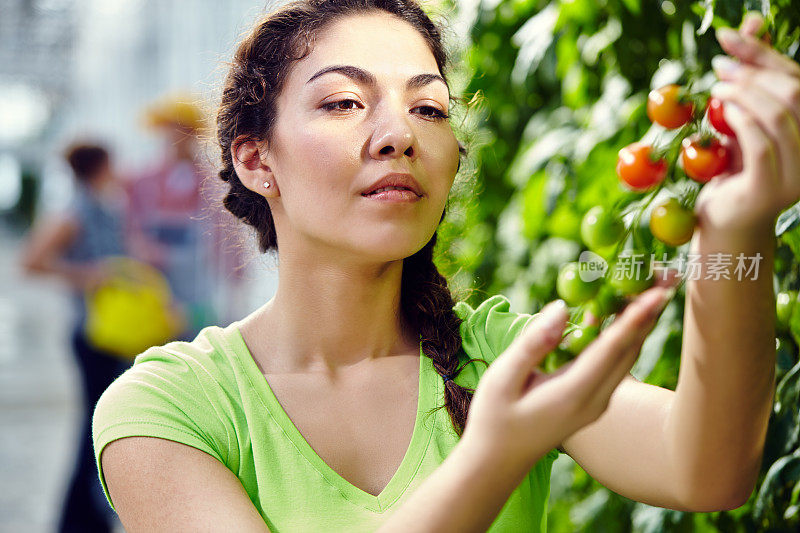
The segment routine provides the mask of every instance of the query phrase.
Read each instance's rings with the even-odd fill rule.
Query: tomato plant
[[[556,289],[560,297],[570,306],[575,306],[584,303],[596,295],[602,283],[602,279],[598,279],[590,281],[582,280],[580,274],[580,265],[576,262],[571,262],[563,266],[559,272],[556,283]]]
[[[666,176],[668,168],[667,162],[664,158],[652,159],[653,150],[651,146],[639,142],[635,142],[619,150],[616,171],[623,184],[633,191],[646,191],[662,182]]]
[[[681,165],[681,140],[704,129],[732,142],[714,118],[715,100],[703,101],[714,82],[709,59],[721,51],[713,31],[721,26],[738,26],[744,9],[756,6],[768,14],[776,31],[773,42],[792,53],[791,61],[800,60],[800,15],[796,0],[659,2],[652,8],[639,0],[514,2],[514,9],[502,9],[504,2],[478,3],[467,64],[473,74],[467,92],[484,91],[488,108],[485,123],[490,140],[480,150],[480,177],[486,193],[478,203],[469,195],[460,200],[465,216],[442,236],[442,251],[465,271],[450,270],[467,285],[509,290],[534,308],[557,297],[556,284],[559,268],[590,244],[581,231],[561,232],[568,222],[577,231],[587,210],[599,204],[619,214],[626,228],[625,245],[600,254],[610,264],[631,245],[679,268],[686,268],[684,253],[659,241],[646,226],[663,189],[684,201],[683,190],[701,191],[704,185],[687,176]],[[600,530],[612,523],[625,530],[635,529],[632,517],[652,531],[724,531],[797,530],[800,523],[800,495],[797,450],[800,445],[800,418],[797,413],[800,367],[796,364],[800,334],[800,310],[794,309],[789,331],[779,333],[778,366],[788,377],[776,395],[760,480],[767,479],[741,509],[711,513],[687,513],[641,506],[601,487],[577,465],[555,473],[549,523],[559,532]],[[680,366],[684,292],[678,291],[673,304],[644,346],[642,363],[631,370],[639,379],[674,390]],[[666,159],[665,177],[636,190],[614,174],[620,148],[638,140]],[[670,130],[651,122],[646,112],[649,91],[677,81],[695,105],[694,117],[680,128]],[[777,237],[775,274],[780,291],[800,289],[800,226]],[[541,29],[541,55],[530,61],[531,47],[505,47],[528,21],[546,8],[557,22]],[[580,323],[580,311],[606,317],[614,313],[603,303],[604,295],[618,291],[608,279],[593,298],[572,310],[571,322]],[[493,243],[500,221],[522,216],[524,234]],[[570,353],[557,346],[545,360],[549,370],[570,359]],[[586,46],[620,25],[612,37],[597,47]],[[478,305],[481,293],[470,296]]]
[[[676,84],[670,84],[654,90],[649,93],[646,110],[647,114],[651,121],[669,129],[679,128],[687,123],[693,118],[694,106],[692,102],[688,99],[684,88]]]
[[[689,177],[700,183],[705,183],[726,170],[730,162],[730,154],[728,148],[721,144],[717,138],[702,138],[694,136],[683,139],[681,149],[681,162],[686,173]]]
[[[597,205],[590,209],[584,216],[581,223],[580,233],[583,241],[590,250],[597,251],[602,251],[615,244],[624,236],[625,228],[620,218],[614,215],[613,212],[601,205]]]
[[[722,101],[715,97],[709,97],[706,113],[708,121],[714,129],[723,134],[730,137],[736,137],[735,133],[725,120],[724,113],[724,106]]]
[[[672,246],[679,246],[689,241],[693,235],[696,219],[694,212],[686,208],[675,198],[670,198],[665,201],[653,209],[650,217],[649,226],[652,233],[656,238],[665,243]]]

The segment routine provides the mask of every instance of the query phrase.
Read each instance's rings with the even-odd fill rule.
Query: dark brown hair
[[[108,164],[109,155],[106,149],[100,145],[84,143],[76,143],[67,148],[64,153],[65,158],[69,164],[78,180],[84,182],[90,181],[104,166]]]
[[[414,0],[300,0],[285,5],[258,22],[252,31],[239,45],[227,76],[217,117],[217,140],[221,149],[222,167],[218,176],[230,186],[223,202],[228,211],[255,228],[261,252],[277,250],[277,237],[269,205],[264,197],[247,189],[238,178],[234,170],[231,151],[232,144],[244,138],[269,142],[277,117],[276,101],[293,62],[306,57],[312,50],[315,35],[331,22],[343,16],[381,10],[396,16],[413,26],[424,38],[434,57],[441,75],[446,79],[448,57],[442,42],[441,31]],[[461,319],[453,312],[454,302],[445,277],[440,274],[433,261],[433,252],[437,237],[436,233],[421,250],[404,260],[401,287],[401,307],[403,324],[411,331],[418,332],[421,339],[421,349],[439,373],[454,378],[461,370],[458,355],[462,347],[460,332]],[[462,434],[474,389],[461,387],[453,381],[446,381],[445,404],[456,432]],[[459,156],[466,156],[466,147],[459,141]]]

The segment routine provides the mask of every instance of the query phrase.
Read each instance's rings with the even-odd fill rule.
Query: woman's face
[[[458,167],[458,145],[448,120],[435,117],[449,114],[449,91],[440,78],[436,62],[423,37],[409,24],[388,14],[378,13],[345,17],[328,25],[318,36],[312,52],[292,67],[277,102],[278,115],[273,135],[261,161],[271,169],[281,195],[269,198],[282,251],[313,242],[316,254],[320,244],[379,261],[397,260],[412,255],[429,241],[438,225]],[[389,172],[410,173],[421,187],[422,197],[412,202],[387,202],[362,196],[362,192]],[[422,78],[423,82],[408,86],[409,80],[421,74],[436,75]],[[347,66],[349,70],[319,73],[332,66]]]

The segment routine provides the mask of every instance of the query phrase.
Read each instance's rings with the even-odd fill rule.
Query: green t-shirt
[[[249,352],[235,322],[225,328],[207,327],[191,342],[174,342],[150,349],[138,356],[132,367],[114,381],[99,399],[93,417],[93,436],[95,455],[102,485],[111,504],[100,465],[100,453],[110,441],[129,436],[151,436],[172,440],[200,449],[220,461],[237,476],[260,514],[272,532],[343,531],[375,531],[439,465],[459,441],[446,409],[431,410],[444,403],[444,384],[429,358],[421,353],[420,362],[418,410],[410,445],[396,473],[377,497],[354,486],[329,467],[314,451],[287,416]],[[521,331],[533,315],[512,313],[508,299],[496,294],[474,309],[460,301],[453,310],[464,320],[460,328],[464,355],[493,361]],[[559,452],[554,448],[543,457],[511,495],[489,530],[493,532],[545,531],[551,467]],[[486,365],[471,362],[455,380],[459,385],[475,387]]]

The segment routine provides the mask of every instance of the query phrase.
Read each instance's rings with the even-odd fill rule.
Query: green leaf
[[[776,227],[775,232],[776,236],[780,236],[786,232],[800,226],[800,202],[799,201],[781,213],[776,222]]]
[[[703,18],[700,26],[696,33],[699,35],[703,35],[711,27],[714,16],[715,0],[704,0],[703,4],[704,12]]]
[[[631,370],[631,374],[641,381],[647,380],[660,358],[666,354],[668,348],[677,348],[677,353],[668,354],[673,357],[679,357],[681,330],[681,312],[679,307],[675,302],[671,302],[664,311],[655,326],[642,345],[639,357]],[[671,340],[677,340],[677,342],[667,342]]]
[[[779,459],[770,467],[758,492],[755,502],[754,509],[754,513],[756,517],[762,517],[775,508],[776,501],[785,491],[786,486],[791,484],[792,486],[800,480],[800,450],[793,454],[785,456]]]
[[[552,44],[554,37],[554,30],[559,14],[556,4],[550,4],[534,16],[527,20],[512,37],[511,42],[520,49],[511,72],[511,82],[521,86],[529,74],[537,69],[545,54]]]
[[[641,9],[640,0],[622,0],[622,2],[632,14],[636,15],[640,15]]]
[[[789,322],[789,328],[792,335],[796,343],[800,346],[800,303],[795,305],[792,311]]]

